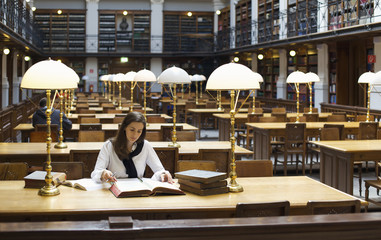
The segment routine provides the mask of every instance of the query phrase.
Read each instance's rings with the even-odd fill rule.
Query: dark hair
[[[114,149],[119,158],[122,159],[127,158],[129,153],[127,147],[127,139],[125,131],[126,127],[133,122],[138,122],[143,123],[143,130],[139,138],[136,142],[139,143],[143,142],[145,138],[146,132],[146,123],[145,118],[143,114],[139,112],[131,112],[127,114],[127,115],[124,119],[119,128],[117,134],[114,138],[111,139]]]
[[[47,101],[46,97],[45,97],[41,99],[39,103],[40,108],[41,107],[45,107],[47,103]]]

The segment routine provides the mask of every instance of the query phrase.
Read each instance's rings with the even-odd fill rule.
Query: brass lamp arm
[[[247,97],[246,98],[243,102],[240,107],[235,113],[235,114],[239,113],[240,110],[244,105],[250,96],[252,92],[254,95],[254,90],[251,90]],[[238,100],[238,96],[237,94],[237,98],[236,105]]]
[[[206,91],[212,98],[213,99],[216,101],[217,101],[217,98],[214,97],[209,91],[210,90],[206,90]]]

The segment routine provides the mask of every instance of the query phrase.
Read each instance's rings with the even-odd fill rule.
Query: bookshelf
[[[82,79],[82,75],[83,77],[85,74],[85,60],[81,59],[70,59],[68,66],[71,68],[78,74],[80,81],[78,85],[78,91],[83,92],[85,88],[85,83]]]
[[[304,35],[317,32],[317,18],[318,0],[289,0],[287,14],[288,12],[288,37]]]
[[[336,103],[336,87],[337,73],[336,68],[337,70],[337,55],[335,51],[330,51],[329,54],[329,103]]]
[[[187,16],[187,12],[164,12],[164,28],[163,32],[164,38],[164,51],[179,51],[183,52],[192,51],[211,51],[213,48],[213,13],[209,12],[193,12],[191,16]]]
[[[136,11],[130,12],[129,10],[127,15],[123,15],[121,11],[101,11],[99,15],[99,29],[98,48],[100,52],[110,52],[119,51],[123,52],[136,51],[150,51],[150,12],[144,11]]]
[[[229,6],[220,10],[220,15],[218,15],[218,26],[217,43],[217,47],[219,50],[228,49],[230,48],[230,6]]]
[[[85,26],[86,18],[85,11],[79,10],[62,10],[62,14],[58,14],[56,10],[42,9],[44,10],[37,10],[35,14],[34,19],[36,23],[42,31],[43,35],[43,50],[49,52],[81,52],[85,51]]]
[[[260,60],[258,60],[258,71],[263,77],[264,81],[261,86],[261,87],[257,92],[258,96],[269,98],[277,98],[276,88],[277,89],[276,83],[278,79],[279,73],[279,57],[274,54],[270,53],[266,53],[264,59]]]
[[[279,19],[279,0],[258,0],[258,41],[260,42],[264,42],[279,39],[279,28],[280,24]]]
[[[317,73],[317,52],[315,48],[310,48],[304,47],[297,50],[297,54],[293,57],[289,55],[288,58],[288,65],[287,76],[293,72],[297,70],[305,73],[310,72]],[[309,89],[307,84],[301,84],[299,91],[299,97],[300,101],[309,102]],[[287,86],[287,98],[292,100],[296,100],[296,96],[295,87],[289,83]],[[314,94],[314,85],[311,93]]]
[[[251,14],[251,0],[242,0],[236,4],[236,46],[240,46],[251,45],[251,24],[252,19]]]

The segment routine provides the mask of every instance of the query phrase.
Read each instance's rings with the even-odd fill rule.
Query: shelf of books
[[[218,50],[229,49],[230,47],[230,6],[229,6],[222,9],[220,9],[220,13],[218,16],[218,25],[217,44],[217,48]]]
[[[83,79],[82,81],[82,76],[86,75],[85,74],[85,61],[82,59],[71,59],[68,65],[71,68],[77,73],[80,79],[80,81],[78,85],[78,90],[81,92],[83,92],[85,88],[85,85]]]
[[[43,50],[46,51],[62,52],[85,51],[85,12],[80,10],[75,10],[65,11],[59,14],[54,10],[45,10],[36,11],[35,16],[35,21],[43,33]]]
[[[267,56],[262,60],[258,61],[258,71],[262,76],[264,80],[262,84],[261,89],[259,89],[257,95],[262,97],[271,98],[276,98],[277,96],[276,90],[277,88],[276,83],[278,79],[279,73],[279,57],[269,56],[267,53]]]
[[[133,49],[136,51],[149,51],[150,49],[150,15],[146,13],[144,14],[134,14],[133,19]]]
[[[318,0],[290,0],[288,3],[287,15],[288,21],[287,19],[288,25],[288,37],[304,35],[307,34],[317,32],[317,18]]]
[[[251,45],[251,20],[252,22],[251,13],[251,0],[243,0],[239,2],[238,2],[236,6],[236,29],[235,27],[236,35],[236,46],[240,46]]]
[[[164,51],[180,51],[184,52],[193,51],[209,51],[213,49],[213,13],[207,12],[193,12],[192,16],[188,16],[186,12],[164,12]]]
[[[337,77],[336,70],[337,66],[336,59],[336,52],[329,52],[329,61],[330,59],[329,66],[329,103],[336,103],[336,81]]]
[[[258,0],[258,42],[264,42],[279,39],[279,0]]]

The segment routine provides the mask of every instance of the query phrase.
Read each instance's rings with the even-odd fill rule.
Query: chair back
[[[259,118],[262,117],[263,117],[263,113],[255,113],[253,114],[248,114],[247,117],[247,122],[259,122]]]
[[[7,162],[3,162],[1,163],[0,164],[0,180],[23,180],[24,177],[28,174],[28,170],[29,168],[27,163],[25,162],[11,162],[13,163]]]
[[[344,125],[342,124],[324,124],[324,128],[337,128],[339,131],[339,138],[340,136],[339,140],[345,140],[344,129]]]
[[[340,136],[339,129],[337,128],[323,128],[321,129],[320,130],[320,140],[325,141],[329,141],[340,140]]]
[[[273,164],[271,160],[238,160],[234,163],[236,163],[236,168],[237,176],[240,177],[268,177],[273,176]]]
[[[366,119],[367,115],[357,115],[356,117],[356,121],[360,122],[361,121],[366,121]],[[369,121],[374,121],[374,115],[370,115],[369,117]]]
[[[304,113],[309,113],[310,112],[310,108],[309,107],[305,107],[303,110]],[[318,108],[312,108],[312,113],[318,113]]]
[[[304,116],[299,116],[299,122],[307,122],[307,118]],[[289,118],[289,122],[293,123],[291,122],[296,122],[296,118],[298,117],[291,117]]]
[[[359,213],[361,210],[361,204],[360,200],[341,200],[339,201],[309,201],[307,202],[307,206],[309,213],[313,215],[324,214],[334,214],[355,213]]]
[[[159,131],[146,131],[146,134],[145,139],[148,141],[160,141],[164,140],[162,138],[161,132]]]
[[[112,103],[101,103],[101,107],[106,108],[115,108],[114,104]]]
[[[78,133],[78,142],[104,142],[105,140],[105,132],[103,131],[82,131],[81,129]]]
[[[347,120],[346,115],[338,114],[339,115],[332,114],[334,115],[330,115],[327,117],[327,121],[330,122],[346,122]]]
[[[284,108],[272,108],[271,111],[271,113],[286,113],[286,109]]]
[[[278,216],[285,216],[289,215],[290,203],[289,201],[276,201],[278,202],[274,202],[252,203],[238,203],[236,206],[236,217],[257,217]]]
[[[183,171],[195,169],[202,170],[212,171],[216,171],[216,163],[215,161],[201,160],[179,160],[177,163],[177,170],[175,171]]]
[[[47,132],[45,131],[33,131],[31,132],[30,133],[30,142],[46,142],[47,140]],[[58,133],[55,131],[51,131],[51,136],[52,142],[58,142]]]
[[[191,109],[196,109],[197,107],[196,102],[194,101],[187,101],[185,104],[185,108],[186,110]]]
[[[76,109],[76,112],[84,114],[94,114],[97,112],[95,110],[83,109]]]
[[[287,120],[287,113],[280,113],[276,112],[274,113],[275,112],[271,113],[271,116],[276,118],[276,122],[286,122]]]
[[[176,170],[176,165],[178,161],[179,157],[178,148],[176,147],[166,147],[160,148],[155,148],[154,149],[160,160],[164,168],[165,169],[170,172],[173,177]],[[153,173],[147,164],[144,175],[146,177],[152,177]]]
[[[97,159],[99,152],[99,150],[83,150],[77,149],[75,150],[70,150],[70,154],[69,161],[72,162],[82,162],[83,164],[83,177],[85,178],[89,178],[91,177],[91,173],[94,169]]]
[[[102,130],[102,124],[100,123],[81,123],[80,126],[80,130],[83,131],[94,131],[98,130],[98,131]]]
[[[196,141],[196,132],[194,131],[176,131],[177,141]]]
[[[164,117],[160,116],[147,116],[147,122],[150,123],[166,123],[166,121]]]
[[[228,173],[229,171],[230,162],[231,156],[231,149],[199,149],[199,154],[198,152],[199,160],[210,160],[215,162],[216,164],[216,171],[220,172],[224,172]]]
[[[214,101],[207,101],[206,104],[205,108],[206,107],[207,108],[211,108],[212,109],[217,108],[217,103]]]
[[[108,113],[121,113],[124,112],[120,109],[109,108],[105,108],[105,112]]]
[[[35,131],[42,131],[47,132],[47,124],[36,124],[35,127]],[[58,124],[51,124],[50,126],[51,132],[57,132],[58,134],[59,128]]]
[[[377,122],[360,122],[359,125],[359,130],[358,139],[362,140],[371,139],[377,139],[378,129],[379,123]]]
[[[172,137],[172,134],[173,126],[169,125],[162,125],[161,128],[161,133],[163,141],[171,141]],[[181,131],[183,130],[183,126],[181,124],[180,126],[176,126],[176,131]]]
[[[74,180],[83,178],[84,174],[84,163],[82,162],[53,162],[55,161],[51,162],[51,165],[54,172],[62,172],[66,173],[67,180]]]
[[[304,144],[305,146],[306,136],[306,124],[304,123],[288,123],[286,124],[285,135],[285,144],[289,146],[286,147],[291,147],[296,144]]]
[[[270,117],[259,117],[259,122],[277,122],[277,118],[272,116]]]
[[[80,122],[81,120],[80,124],[87,123],[100,123],[100,119],[99,118],[91,117],[81,117]]]
[[[306,118],[306,122],[318,122],[319,120],[319,114],[317,113],[305,113],[302,115]]]

